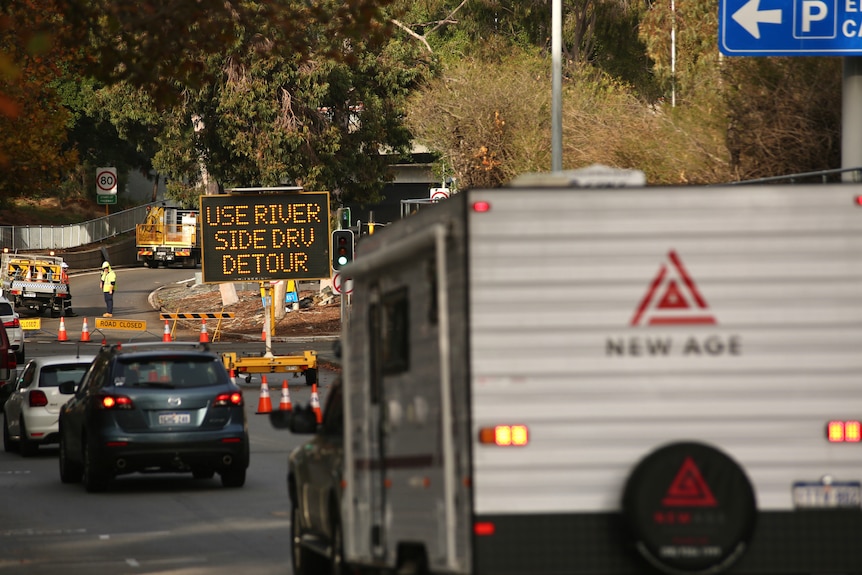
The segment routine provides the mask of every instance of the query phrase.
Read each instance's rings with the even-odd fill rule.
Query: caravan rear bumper
[[[559,575],[598,574],[641,575],[648,571],[648,566],[635,548],[635,543],[628,534],[622,513],[596,514],[507,515],[477,516],[474,521],[493,524],[493,534],[474,538],[475,575]],[[856,510],[815,510],[757,513],[754,532],[749,545],[742,552],[738,560],[726,569],[725,573],[769,574],[862,573],[862,546],[859,539],[862,528],[862,511]]]

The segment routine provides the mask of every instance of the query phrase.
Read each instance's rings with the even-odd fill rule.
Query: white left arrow
[[[750,0],[733,14],[732,18],[756,39],[760,39],[760,33],[759,24],[782,24],[782,13],[781,9],[759,10],[759,6],[760,0]]]

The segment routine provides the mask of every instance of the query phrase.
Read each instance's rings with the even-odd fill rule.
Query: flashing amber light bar
[[[488,445],[507,446],[526,446],[529,442],[529,434],[526,425],[496,425],[498,426],[480,428],[479,433],[479,443]]]
[[[827,423],[827,438],[830,443],[859,443],[862,439],[862,422],[855,420],[839,421],[841,420],[834,420]]]

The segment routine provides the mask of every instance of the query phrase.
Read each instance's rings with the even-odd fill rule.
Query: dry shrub
[[[446,162],[455,172],[459,188],[500,186],[521,173],[549,171],[551,162],[551,85],[549,59],[525,55],[521,58],[493,64],[474,61],[461,62],[448,70],[442,79],[412,99],[407,121],[419,142],[442,154]],[[597,163],[622,168],[644,170],[649,184],[710,183],[726,180],[730,172],[724,132],[724,114],[720,103],[704,98],[698,104],[675,108],[666,103],[648,104],[636,97],[630,87],[588,67],[567,69],[563,97],[563,165],[565,169],[574,169]]]

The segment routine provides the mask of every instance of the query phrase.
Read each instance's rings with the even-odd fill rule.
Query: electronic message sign
[[[329,193],[325,192],[299,192],[280,194],[238,194],[201,196],[200,223],[202,247],[202,280],[207,283],[279,280],[321,279],[330,277]]]

